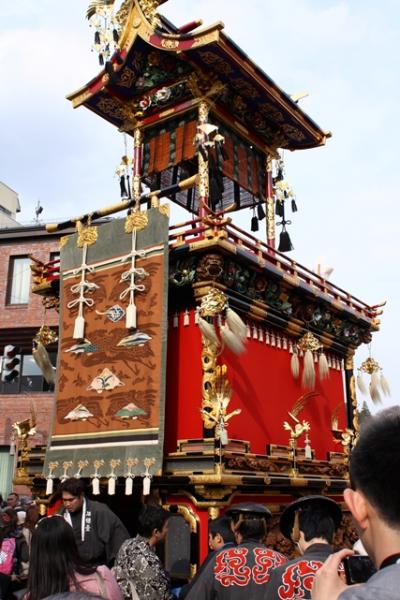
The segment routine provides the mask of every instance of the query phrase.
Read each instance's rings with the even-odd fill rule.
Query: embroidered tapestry
[[[134,216],[87,228],[67,238],[67,243],[61,248],[60,307],[60,334],[57,384],[52,432],[46,457],[45,476],[68,477],[76,475],[84,477],[135,474],[142,475],[150,463],[152,475],[161,472],[163,455],[168,279],[168,217],[157,208],[136,214],[140,221],[130,221]]]

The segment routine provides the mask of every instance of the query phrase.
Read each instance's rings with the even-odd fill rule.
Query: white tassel
[[[391,394],[390,387],[387,381],[382,372],[381,371],[380,382],[380,386],[385,396],[389,396],[390,398]]]
[[[313,356],[314,360],[314,363],[317,363],[318,361],[318,356],[315,352]]]
[[[308,436],[307,436],[305,440],[305,458],[309,460],[312,460],[312,449],[310,444],[310,440]]]
[[[269,332],[266,328],[265,335],[265,341],[266,345],[269,345],[270,343],[270,337]]]
[[[46,495],[51,495],[53,492],[53,480],[51,477],[47,479],[46,486]]]
[[[281,339],[281,338],[278,334],[277,337],[277,348],[280,349],[282,348]]]
[[[253,339],[257,339],[258,341],[258,331],[256,326],[254,323],[252,330],[252,337]]]
[[[93,495],[99,495],[100,493],[100,481],[98,477],[94,477],[92,480],[92,491]]]
[[[235,335],[229,328],[226,324],[220,328],[221,337],[226,347],[230,350],[236,354],[240,354],[245,351],[245,347],[242,340]]]
[[[226,321],[231,331],[238,337],[243,341],[246,337],[247,333],[246,329],[246,325],[236,312],[231,309],[232,308],[227,308],[226,313]]]
[[[274,347],[276,346],[276,340],[275,335],[272,331],[271,334],[271,346]]]
[[[372,400],[375,404],[377,404],[381,403],[381,395],[380,397],[378,386],[373,382],[372,377],[373,373],[371,376],[371,381],[369,385],[369,390],[370,396]]]
[[[197,326],[199,319],[199,313],[196,309],[194,316],[194,321]]]
[[[84,317],[79,315],[78,315],[75,320],[74,326],[73,339],[77,339],[79,340],[84,339],[85,321]]]
[[[319,355],[319,367],[318,365],[319,371],[319,376],[321,381],[329,377],[329,368],[327,358],[326,356],[322,351]]]
[[[263,329],[260,327],[258,331],[258,338],[260,342],[263,342],[264,340]]]
[[[199,319],[198,324],[201,331],[204,336],[210,341],[214,344],[219,345],[219,339],[215,330],[215,328],[213,324],[209,323],[204,319],[200,316],[199,315]]]
[[[38,342],[32,351],[32,355],[36,363],[42,371],[43,376],[47,383],[51,384],[55,384],[56,375],[56,371],[55,367],[51,363],[50,358],[47,350],[44,345],[40,342]]]
[[[246,328],[246,337],[249,338],[251,337],[251,331],[249,323],[247,323]]]
[[[190,317],[189,312],[186,308],[184,315],[183,324],[186,328],[187,325],[188,327],[190,323]]]
[[[143,479],[143,495],[146,496],[150,494],[150,491],[151,479],[149,476],[145,476]]]
[[[228,436],[227,431],[225,427],[224,426],[221,430],[220,435],[220,442],[222,446],[224,446],[228,444]]]
[[[133,491],[133,478],[129,476],[129,477],[126,478],[125,483],[125,495],[132,495]]]
[[[115,495],[115,477],[110,477],[108,480],[108,495]]]
[[[333,367],[332,360],[332,359],[331,355],[328,355],[327,357],[328,367],[331,368]]]
[[[300,369],[298,354],[299,353],[295,352],[292,355],[290,364],[293,377],[296,379],[299,377]]]
[[[361,372],[359,372],[359,373],[357,376],[357,385],[361,393],[365,395],[367,394],[367,389],[362,376]]]
[[[282,339],[282,346],[284,350],[287,350],[288,348],[288,344],[287,339],[288,338],[284,337]]]
[[[128,329],[132,329],[137,327],[137,318],[136,320],[137,312],[136,305],[134,304],[130,304],[127,306],[126,315],[126,328]]]
[[[380,380],[379,375],[377,371],[373,371],[371,374],[371,379],[369,388],[371,399],[372,399],[374,403],[380,403],[381,401],[381,397],[379,391]]]
[[[293,354],[294,350],[294,346],[292,341],[290,339],[289,344],[289,353],[292,354]]]
[[[179,316],[177,312],[175,312],[173,318],[173,326],[174,328],[178,328],[179,324]]]
[[[302,379],[302,386],[306,388],[314,389],[315,385],[315,371],[314,366],[313,353],[308,349],[304,355],[304,365]]]

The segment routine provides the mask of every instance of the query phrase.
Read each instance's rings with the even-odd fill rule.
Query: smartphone
[[[367,581],[376,571],[376,569],[371,559],[367,556],[354,555],[344,558],[343,563],[345,572],[346,580],[349,585],[363,583]]]

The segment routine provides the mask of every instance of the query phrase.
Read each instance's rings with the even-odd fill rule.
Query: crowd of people
[[[353,551],[346,548],[334,553],[333,539],[343,517],[340,505],[328,497],[318,495],[301,497],[287,506],[280,517],[280,532],[297,547],[298,556],[291,560],[265,544],[272,515],[265,505],[250,503],[234,504],[225,511],[224,516],[209,523],[209,554],[190,583],[178,588],[172,588],[170,579],[155,549],[167,536],[169,512],[157,505],[149,504],[142,507],[137,519],[137,535],[132,539],[121,521],[106,505],[86,498],[83,480],[72,478],[62,482],[60,492],[61,506],[57,512],[40,519],[35,503],[23,504],[17,494],[11,492],[2,508],[0,536],[0,600],[19,598],[26,600],[170,600],[177,598],[192,600],[362,600],[393,600],[400,597],[400,486],[396,471],[400,464],[400,407],[384,410],[367,420],[350,458],[349,488],[344,491],[344,500],[353,517],[360,541],[377,569],[364,584],[350,585],[345,579],[349,562],[342,567]]]

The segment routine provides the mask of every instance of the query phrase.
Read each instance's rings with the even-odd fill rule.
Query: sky
[[[396,0],[278,0],[196,0],[169,0],[159,10],[178,26],[201,17],[206,25],[221,19],[225,25],[225,32],[287,93],[308,92],[309,96],[301,101],[301,106],[323,129],[333,132],[325,147],[285,154],[286,176],[296,193],[299,211],[293,216],[290,233],[295,249],[289,256],[312,269],[321,256],[333,270],[331,281],[371,305],[387,300],[379,334],[374,334],[371,352],[383,368],[393,393],[382,405],[397,404],[400,397],[397,356],[399,336],[399,297],[398,266],[400,261],[399,230],[399,175],[397,146],[400,135],[398,108],[400,104],[400,3]],[[74,109],[64,97],[89,81],[99,70],[96,54],[91,52],[92,32],[84,18],[89,0],[70,0],[67,4],[48,0],[14,0],[0,6],[0,179],[19,194],[22,210],[18,220],[25,224],[33,223],[35,206],[39,200],[43,208],[43,223],[60,220],[119,201],[119,185],[114,173],[124,151],[123,137],[115,128],[84,108]],[[238,225],[249,230],[251,214],[246,210],[233,217]],[[369,355],[365,345],[356,354],[356,367]],[[360,402],[367,400],[371,410],[376,410],[371,401],[359,394]]]

